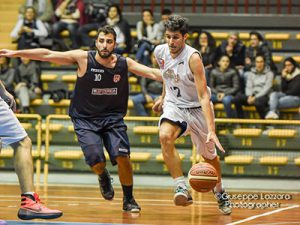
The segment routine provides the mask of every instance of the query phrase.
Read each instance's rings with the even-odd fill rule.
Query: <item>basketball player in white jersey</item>
[[[192,204],[193,200],[187,188],[182,171],[179,155],[175,147],[175,140],[180,136],[190,133],[193,143],[206,162],[212,165],[217,171],[219,180],[214,190],[214,192],[219,204],[219,208],[222,213],[227,215],[231,213],[231,209],[228,205],[225,192],[222,186],[220,163],[216,154],[215,144],[221,152],[225,152],[217,137],[215,131],[214,115],[210,98],[210,92],[207,87],[204,69],[202,62],[200,53],[195,49],[184,43],[187,39],[188,25],[186,19],[178,15],[171,15],[165,25],[166,29],[165,37],[166,39],[166,44],[157,46],[154,53],[163,75],[164,89],[162,97],[154,104],[153,109],[158,112],[163,107],[163,113],[160,118],[159,126],[160,124],[159,134],[164,160],[176,184],[174,199],[175,205],[182,206],[186,206]]]

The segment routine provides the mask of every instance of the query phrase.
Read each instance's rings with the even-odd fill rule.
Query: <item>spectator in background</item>
[[[44,38],[47,37],[48,33],[46,28],[40,19],[36,19],[36,13],[34,8],[32,7],[26,7],[25,10],[24,14],[24,18],[19,18],[19,19],[13,30],[10,35],[14,40],[17,40],[18,44],[18,49],[23,49],[34,48],[39,47],[40,42],[40,38]]]
[[[131,48],[131,40],[130,27],[127,21],[122,17],[122,13],[118,5],[115,4],[108,7],[108,17],[104,20],[106,21],[99,26],[102,26],[109,25],[113,27],[117,35],[116,43],[117,45],[114,51],[118,54],[122,54],[126,52],[129,52]]]
[[[298,108],[300,105],[300,69],[297,63],[292,57],[288,57],[283,61],[284,67],[281,76],[281,92],[271,92],[269,102],[270,109],[265,118],[268,119],[279,119],[279,109],[290,108]]]
[[[142,13],[142,21],[137,22],[138,49],[136,55],[136,57],[137,61],[145,65],[150,65],[151,63],[150,55],[157,44],[159,44],[161,40],[159,38],[159,27],[158,23],[155,23],[153,15],[153,12],[149,9],[144,9]]]
[[[205,73],[207,82],[209,85],[209,74],[211,70],[213,67],[213,61],[215,57],[215,52],[216,44],[215,40],[211,34],[212,33],[210,33],[206,31],[200,31],[194,41],[194,43],[192,46],[200,52],[202,57],[202,61],[205,69]]]
[[[41,96],[42,92],[40,84],[40,72],[39,67],[36,62],[26,58],[21,58],[21,63],[18,67],[19,75],[19,81],[16,86],[15,88],[15,92],[17,97],[20,101],[21,109],[22,113],[29,113],[30,100],[34,99]]]
[[[95,30],[97,31],[99,29],[100,25],[104,23],[108,15],[107,16],[108,8],[110,5],[110,1],[104,1],[106,0],[101,1],[91,0],[85,4],[85,12],[88,17],[88,23],[81,26],[80,26],[78,31],[80,36],[80,41],[82,46],[91,47],[95,46],[94,45],[94,39],[89,36],[89,32]]]
[[[210,85],[212,94],[211,99],[213,103],[217,103],[221,102],[223,103],[227,118],[233,118],[235,117],[235,113],[231,106],[232,102],[232,100],[239,90],[239,76],[236,70],[232,68],[228,67],[230,66],[230,61],[229,56],[225,55],[224,55],[219,59],[218,66],[211,71],[210,76]]]
[[[108,0],[85,0],[85,5],[84,7],[85,15],[87,15],[87,22],[90,23],[95,23],[99,25],[100,24],[104,22],[107,16],[108,7],[110,6],[112,1]],[[98,30],[97,28],[96,30]]]
[[[241,105],[255,105],[256,109],[259,114],[261,119],[264,119],[266,114],[269,97],[269,93],[271,92],[272,88],[273,81],[274,75],[265,61],[264,57],[258,54],[255,59],[255,67],[251,69],[252,70],[247,72],[246,78],[247,76],[245,94],[239,92],[236,97],[232,101],[235,105],[237,113],[237,118],[244,118],[244,113]]]
[[[37,19],[41,20],[48,29],[52,21],[54,15],[53,6],[51,0],[25,0],[24,2],[19,9],[19,14],[20,12],[21,17],[23,17],[26,7],[33,7],[35,10],[37,14]]]
[[[255,31],[251,31],[253,32],[250,32],[250,45],[246,50],[245,67],[244,71],[249,71],[255,64],[255,59],[257,55],[260,55],[264,57],[266,66],[269,66],[272,71],[276,76],[277,69],[273,61],[272,57],[272,53],[270,47],[269,47],[267,42],[266,42],[261,34]]]
[[[10,62],[10,59],[5,57],[0,57],[0,79],[2,82],[6,90],[10,93],[14,95],[14,87],[17,74],[17,73],[16,69],[9,66]]]
[[[246,50],[245,46],[239,39],[239,34],[237,33],[230,33],[227,40],[223,41],[222,42],[216,49],[214,64],[217,64],[223,55],[227,55],[229,57],[230,61],[230,67],[235,68],[239,71],[243,69],[244,68],[245,60],[245,50]]]
[[[59,2],[57,7],[55,11],[55,16],[56,16],[58,20],[57,22],[53,24],[53,37],[56,39],[60,39],[60,33],[65,30],[68,30],[70,34],[69,36],[71,40],[71,46],[68,46],[72,49],[76,49],[79,48],[77,30],[79,26],[79,21],[81,17],[81,12],[84,11],[84,5],[82,0],[61,0],[63,1]]]
[[[146,109],[145,108],[145,104],[151,102],[153,102],[156,98],[160,96],[162,92],[162,82],[161,82],[154,80],[149,79],[142,77],[140,81],[142,92],[134,95],[130,95],[130,100],[131,98],[134,104],[135,114],[137,116],[149,116]],[[152,65],[154,68],[158,68],[158,65],[154,55],[151,55],[151,59]]]
[[[158,39],[161,40],[160,43],[165,43],[164,35],[165,33],[165,22],[167,21],[169,17],[172,13],[173,12],[169,9],[164,9],[161,13],[161,20],[158,24],[159,26],[159,30]]]

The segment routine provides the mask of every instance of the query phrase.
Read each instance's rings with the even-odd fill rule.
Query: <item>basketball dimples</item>
[[[189,181],[190,185],[195,191],[200,192],[208,192],[214,188],[217,182],[218,178],[217,173],[214,167],[211,165],[207,163],[199,163],[194,165],[193,165],[188,174]]]

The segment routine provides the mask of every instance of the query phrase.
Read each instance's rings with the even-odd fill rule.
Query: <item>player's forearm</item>
[[[16,57],[22,57],[32,59],[32,60],[47,61],[47,55],[48,57],[51,53],[51,51],[47,49],[41,48],[36,48],[38,49],[19,50],[14,51],[13,55],[11,56]]]
[[[162,82],[162,77],[161,73],[159,69],[153,68],[152,70],[153,78],[158,81]]]
[[[210,101],[211,100],[203,98],[205,99],[201,99],[201,104],[202,108],[207,124],[208,128],[208,132],[215,132],[215,128],[214,115],[210,102]]]

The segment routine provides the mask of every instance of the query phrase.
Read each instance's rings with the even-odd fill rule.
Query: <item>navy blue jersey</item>
[[[129,90],[128,77],[128,69],[126,60],[127,59],[117,54],[117,61],[114,68],[106,68],[95,60],[96,51],[88,51],[87,70],[83,77],[77,77],[77,79],[69,111],[69,115],[74,118],[102,118],[108,116],[118,115],[122,117],[126,115],[127,110]]]

